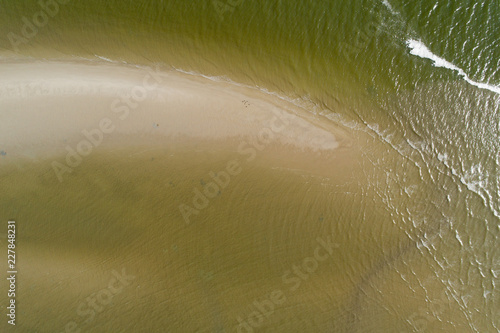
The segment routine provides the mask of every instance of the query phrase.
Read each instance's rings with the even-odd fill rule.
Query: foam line
[[[495,93],[500,94],[500,87],[491,85],[485,83],[477,82],[469,78],[465,71],[446,60],[436,55],[429,50],[425,44],[420,41],[410,39],[405,42],[410,49],[410,54],[414,55],[419,57],[428,59],[432,61],[435,67],[441,67],[456,71],[463,77],[466,82],[477,87],[481,89],[485,89]]]

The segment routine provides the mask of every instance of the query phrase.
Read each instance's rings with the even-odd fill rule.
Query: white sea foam
[[[463,77],[466,82],[479,88],[488,90],[498,94],[500,94],[500,87],[491,85],[485,83],[477,82],[469,78],[465,71],[446,60],[436,55],[429,50],[425,44],[420,41],[410,39],[405,42],[410,49],[410,54],[414,55],[419,57],[428,59],[432,61],[435,67],[441,67],[456,71]]]
[[[389,0],[383,0],[382,3],[386,8],[388,8],[393,15],[399,14],[399,12],[395,11],[391,5],[388,1]]]

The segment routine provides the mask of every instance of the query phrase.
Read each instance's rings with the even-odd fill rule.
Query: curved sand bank
[[[2,102],[0,137],[4,150],[11,151],[10,157],[30,156],[35,157],[64,153],[66,144],[77,143],[92,134],[84,134],[99,128],[107,135],[101,144],[108,145],[120,144],[113,139],[122,136],[142,136],[145,141],[180,142],[187,140],[226,140],[232,138],[253,138],[261,143],[268,144],[273,142],[298,148],[331,153],[343,145],[348,147],[346,135],[337,128],[338,136],[328,122],[321,123],[293,104],[257,90],[177,72],[168,72],[107,64],[37,62],[33,63],[0,63],[0,98]]]
[[[372,287],[372,273],[383,271],[387,261],[393,261],[402,242],[406,244],[405,228],[392,222],[388,212],[366,191],[367,175],[355,138],[333,124],[314,117],[295,105],[261,91],[179,73],[156,71],[107,64],[57,63],[0,63],[0,160],[3,197],[1,208],[9,218],[18,220],[21,258],[17,266],[24,284],[17,294],[25,315],[19,322],[19,330],[40,332],[117,331],[152,332],[362,332],[375,323],[369,313],[380,304],[358,307],[365,302],[360,285]],[[411,329],[405,321],[425,299],[425,292],[416,291],[415,301],[397,304],[401,322],[383,321],[404,329]],[[410,269],[426,273],[426,266],[415,263]],[[355,317],[361,313],[369,318],[359,324]],[[407,293],[405,280],[398,291]],[[371,221],[365,219],[365,212],[370,211]],[[391,318],[391,312],[376,314]]]

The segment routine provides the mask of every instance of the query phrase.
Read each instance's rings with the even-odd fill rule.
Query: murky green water
[[[284,290],[287,300],[255,331],[282,332],[496,332],[500,328],[498,282],[500,263],[497,255],[500,212],[500,119],[499,112],[500,2],[450,1],[446,2],[376,1],[228,1],[228,7],[217,7],[210,1],[93,1],[61,3],[34,32],[22,29],[41,8],[36,1],[0,1],[0,54],[1,58],[70,59],[80,58],[162,66],[225,78],[310,103],[310,112],[322,114],[364,139],[351,178],[333,180],[326,187],[312,179],[306,186],[299,176],[254,165],[245,171],[238,186],[225,193],[231,200],[212,205],[194,229],[179,229],[178,197],[189,197],[192,184],[227,158],[215,155],[191,168],[185,165],[200,155],[165,161],[153,154],[143,161],[97,157],[74,176],[74,182],[61,187],[44,179],[48,165],[10,170],[6,162],[2,166],[0,205],[3,219],[13,218],[26,221],[21,238],[27,252],[58,253],[72,249],[64,260],[82,263],[80,268],[32,259],[24,269],[35,277],[24,277],[25,303],[31,303],[29,288],[34,285],[33,295],[51,294],[54,303],[43,316],[27,305],[22,313],[25,332],[62,330],[70,316],[58,315],[61,308],[75,309],[81,300],[107,284],[113,269],[136,265],[134,285],[116,300],[118,312],[106,311],[84,330],[96,332],[149,330],[134,328],[134,322],[150,323],[150,331],[197,332],[229,332],[252,312],[251,303],[277,289]],[[281,280],[282,273],[315,252],[316,238],[331,235],[340,246],[331,262],[319,263],[314,280],[293,292]],[[96,282],[96,287],[81,291],[77,282],[85,278]],[[97,253],[87,273],[83,253]],[[52,280],[40,278],[50,268]],[[141,164],[144,170],[136,175],[135,164]],[[121,327],[114,318],[127,318]],[[169,166],[168,173],[158,166],[162,163]],[[58,282],[66,284],[58,294]]]

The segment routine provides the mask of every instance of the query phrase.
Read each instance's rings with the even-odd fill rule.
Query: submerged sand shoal
[[[112,139],[120,135],[133,136],[136,143],[139,136],[146,140],[168,142],[185,139],[201,141],[251,137],[267,143],[276,142],[304,150],[331,152],[342,146],[349,146],[347,135],[331,123],[316,117],[290,102],[256,89],[178,72],[111,64],[35,62],[31,63],[0,63],[0,98],[2,103],[0,138],[4,150],[8,149],[13,156],[31,155],[41,157],[45,154],[64,154],[64,143],[78,143],[83,131],[91,132],[102,124],[109,132],[102,144],[111,146],[119,144]]]
[[[25,284],[18,294],[26,314],[20,327],[25,330],[64,331],[68,322],[87,332],[129,330],[153,332],[245,332],[252,321],[260,331],[347,332],[353,331],[356,314],[373,308],[359,309],[360,284],[370,285],[366,277],[396,256],[406,238],[404,226],[393,223],[389,212],[380,203],[381,193],[367,193],[369,169],[363,163],[356,136],[344,129],[291,102],[259,90],[178,72],[102,63],[60,63],[58,62],[0,63],[0,162],[3,197],[0,207],[9,217],[22,221],[19,239],[23,245],[19,269]],[[110,282],[122,269],[135,278],[123,282],[123,289],[107,304]],[[277,303],[269,316],[253,316],[259,304],[273,298]],[[410,315],[424,296],[398,306]],[[223,171],[231,178],[223,186],[213,178]],[[187,219],[179,208],[184,205],[195,211]],[[100,297],[98,310],[88,303],[93,296]],[[427,271],[424,264],[416,262],[411,270]],[[409,327],[402,315],[398,327]],[[198,193],[204,193],[206,205]],[[294,272],[298,264],[302,273]],[[385,322],[396,325],[392,319]]]

